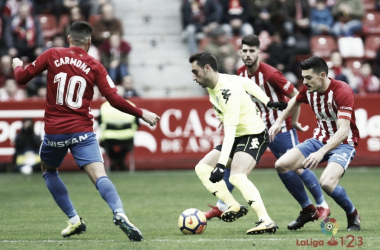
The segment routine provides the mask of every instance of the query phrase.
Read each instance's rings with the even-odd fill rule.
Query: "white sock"
[[[228,208],[227,204],[223,203],[218,200],[217,204],[216,205],[219,209],[220,211],[225,212]]]
[[[326,201],[324,201],[320,204],[317,204],[317,207],[329,208],[328,203],[327,205]]]
[[[80,217],[77,215],[75,215],[75,216],[69,219],[69,220],[72,225],[76,224],[79,220],[80,222]]]

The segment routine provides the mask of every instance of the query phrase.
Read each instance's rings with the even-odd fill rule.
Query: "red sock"
[[[347,214],[347,216],[354,216],[358,215],[358,211],[357,213],[356,207],[354,211],[354,212],[350,214]]]
[[[309,213],[314,212],[316,209],[314,205],[312,204],[309,205],[301,210],[304,211],[302,212]]]

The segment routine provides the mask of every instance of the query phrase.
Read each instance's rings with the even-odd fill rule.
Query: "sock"
[[[358,214],[356,207],[353,213],[347,214],[347,217],[351,216],[355,216],[358,215]]]
[[[53,171],[55,172],[47,172],[43,174],[43,178],[44,178],[48,189],[52,195],[54,199],[57,204],[61,209],[68,217],[69,219],[77,215],[77,212],[76,212],[72,203],[69,197],[67,189],[65,185],[59,176],[58,171]]]
[[[69,219],[70,223],[74,225],[75,224],[79,221],[80,221],[80,217],[77,215],[75,215],[75,216]]]
[[[203,184],[212,194],[222,200],[229,207],[236,204],[239,204],[234,198],[230,192],[229,192],[225,183],[223,180],[216,183],[212,183],[209,179],[210,175],[214,168],[204,163],[198,163],[195,168],[196,173]]]
[[[101,196],[107,203],[113,212],[114,214],[119,213],[124,213],[123,205],[114,185],[113,184],[107,176],[102,176],[97,180],[95,185],[97,189],[98,189]]]
[[[220,211],[225,212],[228,208],[228,207],[223,201],[219,199],[216,205]]]
[[[327,205],[326,201],[324,201],[320,204],[317,204],[317,207],[329,208],[328,203]]]
[[[259,219],[260,220],[267,221],[271,221],[271,220],[267,212],[259,192],[253,183],[249,180],[245,174],[236,174],[231,176],[230,177],[230,182],[236,187],[240,190],[243,196],[248,203],[253,209],[256,213]]]
[[[304,188],[304,186],[302,182],[300,177],[292,171],[288,171],[290,172],[282,173],[278,173],[279,176],[285,186],[288,190],[301,206],[303,208],[304,208],[312,203],[307,194]]]
[[[305,169],[299,177],[300,177],[303,182],[314,198],[316,202],[317,206],[322,204],[324,201],[324,197],[318,180],[316,176],[313,171],[309,170],[310,169]]]
[[[229,180],[231,169],[231,168],[226,168],[224,174],[223,179],[225,182],[227,187],[231,194],[234,187],[230,182]],[[221,211],[224,211],[228,209],[223,210],[220,208],[224,208],[225,203],[221,200],[219,199],[216,205]]]
[[[346,214],[350,214],[354,212],[355,210],[355,208],[353,204],[347,195],[344,188],[339,185],[338,184],[331,194],[328,195],[333,198],[337,204],[343,208],[346,213]]]

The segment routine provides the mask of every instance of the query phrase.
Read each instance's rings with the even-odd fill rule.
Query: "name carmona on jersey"
[[[83,62],[82,61],[75,58],[65,57],[58,59],[54,61],[54,62],[57,68],[63,65],[69,64],[75,66],[79,68],[84,72],[86,73],[86,75],[88,74],[91,69],[88,65]]]

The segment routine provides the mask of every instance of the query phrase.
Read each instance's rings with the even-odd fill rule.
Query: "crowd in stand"
[[[327,61],[330,68],[329,76],[342,80],[348,83],[355,93],[379,93],[380,61],[380,0],[374,0],[182,0],[181,11],[182,15],[183,35],[189,46],[190,54],[202,51],[208,51],[216,56],[222,72],[232,74],[243,64],[238,53],[242,36],[253,33],[259,36],[261,53],[260,60],[266,62],[281,71],[297,87],[302,87],[302,79],[299,68],[299,62],[313,55],[321,56]]]
[[[137,96],[134,86],[133,77],[129,74],[128,65],[128,55],[131,49],[130,43],[123,40],[123,26],[121,20],[114,16],[114,7],[110,0],[0,0],[0,66],[0,101],[19,101],[28,98],[46,98],[46,74],[34,79],[25,86],[19,86],[14,79],[14,73],[11,66],[13,57],[18,57],[24,61],[24,65],[31,63],[43,52],[52,47],[68,47],[67,38],[72,22],[80,20],[88,21],[93,27],[92,45],[89,50],[89,54],[102,62],[115,84],[122,86],[119,91],[125,91],[123,97]],[[99,98],[101,94],[97,91],[94,98]]]

